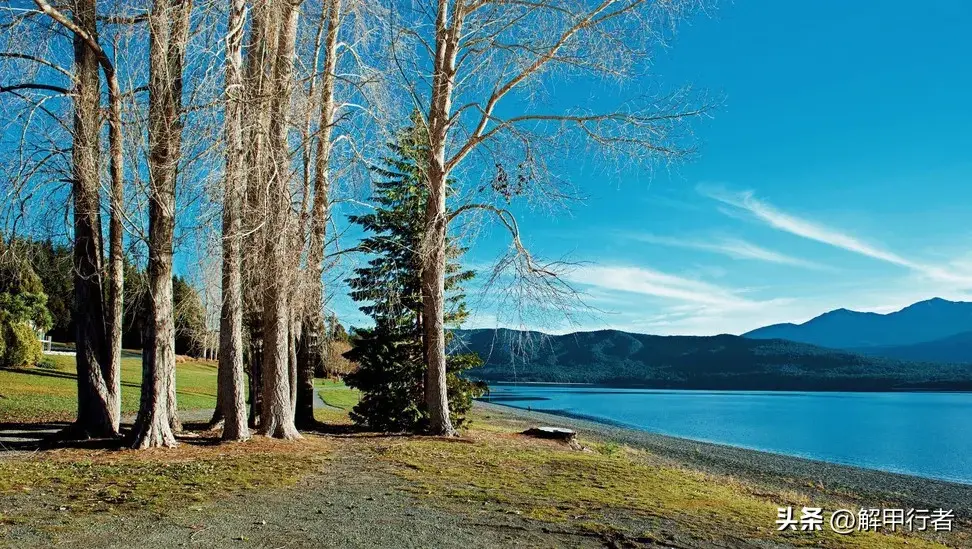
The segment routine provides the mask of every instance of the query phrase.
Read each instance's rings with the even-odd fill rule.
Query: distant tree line
[[[5,261],[5,268],[20,271],[20,280],[32,281],[18,288],[15,284],[12,289],[29,294],[31,290],[44,296],[35,306],[46,311],[47,322],[37,323],[38,331],[45,333],[55,342],[73,342],[75,335],[71,251],[69,246],[48,240],[15,239],[5,245],[10,259]],[[199,290],[182,277],[172,276],[175,318],[175,352],[182,355],[203,357],[208,329]],[[124,262],[125,281],[122,332],[122,346],[127,349],[140,350],[143,346],[143,332],[147,316],[145,271],[126,258]]]

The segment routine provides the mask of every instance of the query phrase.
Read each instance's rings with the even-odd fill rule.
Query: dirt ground
[[[579,467],[561,459],[580,454],[566,448],[544,447],[552,441],[530,442],[515,433],[531,422],[559,418],[527,416],[490,407],[479,407],[478,428],[469,440],[365,434],[337,424],[298,443],[258,441],[225,447],[194,433],[185,433],[180,451],[161,450],[148,460],[167,460],[173,455],[190,462],[246,456],[277,443],[276,461],[295,452],[304,467],[295,470],[295,482],[214,492],[201,499],[195,476],[168,486],[166,493],[149,491],[144,505],[85,505],[71,497],[85,486],[57,489],[66,463],[102,465],[108,473],[122,471],[130,483],[147,483],[144,476],[133,478],[124,467],[145,454],[130,451],[72,450],[37,453],[30,445],[38,436],[57,428],[56,424],[0,433],[9,450],[0,452],[0,464],[49,461],[42,489],[0,491],[0,548],[50,547],[79,548],[128,547],[347,548],[610,547],[664,547],[679,548],[892,547],[881,543],[851,538],[815,544],[813,538],[769,536],[751,531],[752,521],[772,531],[772,509],[760,508],[736,519],[718,514],[706,525],[709,509],[695,509],[692,514],[655,512],[605,504],[599,509],[584,509],[584,498],[571,492],[547,493],[546,477],[538,477],[531,496],[560,503],[544,510],[549,517],[531,516],[527,500],[514,500],[506,480],[487,494],[483,477],[464,478],[430,489],[429,475],[446,474],[456,456],[469,455],[471,462],[458,467],[527,478],[530,473],[509,470],[511,462],[529,466],[529,461],[497,461],[502,470],[491,469],[488,460],[498,448],[519,459],[521,450],[532,459],[552,459],[542,470],[552,475],[566,471],[581,483],[576,490],[595,490],[609,502],[620,489],[602,484],[611,472],[597,468],[630,461],[595,460]],[[686,465],[689,480],[703,474],[692,471],[714,469],[711,478],[754,501],[804,497],[794,489],[807,481],[794,470],[785,487],[772,486],[758,475],[742,484],[718,472],[728,461],[712,450],[706,463],[698,463],[653,440],[627,440],[601,426],[566,422],[586,436],[658,447],[636,459],[651,459],[650,466],[677,461]],[[416,458],[415,451],[441,452],[443,448],[481,448],[486,454],[455,452]],[[895,539],[895,546],[923,546],[924,539]],[[947,547],[963,547],[968,536],[943,541]],[[208,419],[208,411],[183,415],[186,421]],[[683,497],[690,502],[705,496],[701,491],[666,497]],[[814,490],[820,496],[832,497],[834,490]],[[567,519],[549,519],[563,513],[559,509],[569,509]],[[397,459],[396,452],[412,451],[413,455]],[[664,495],[650,490],[649,502]],[[94,485],[101,479],[88,477]],[[158,506],[151,501],[161,495]],[[160,474],[150,469],[144,475]]]

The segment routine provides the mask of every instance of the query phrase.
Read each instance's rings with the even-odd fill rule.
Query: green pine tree
[[[374,320],[375,327],[355,330],[352,335],[352,348],[344,356],[359,365],[359,369],[344,378],[349,385],[362,391],[362,399],[350,414],[354,421],[376,430],[393,431],[419,431],[425,428],[424,380],[425,370],[422,341],[421,264],[419,253],[423,234],[427,189],[423,182],[422,159],[427,157],[427,140],[422,122],[413,114],[412,124],[400,132],[395,143],[388,145],[391,153],[374,172],[381,179],[375,183],[374,200],[378,206],[373,213],[350,218],[369,234],[359,246],[373,257],[349,281],[352,297],[363,304],[359,309]],[[477,355],[453,354],[447,363],[452,425],[461,426],[475,396],[482,393],[482,387],[457,375],[462,371],[482,364]],[[468,317],[462,285],[475,276],[472,271],[462,269],[457,259],[467,250],[450,243],[447,253],[449,259],[445,284],[448,308],[445,320],[447,325],[457,327]]]

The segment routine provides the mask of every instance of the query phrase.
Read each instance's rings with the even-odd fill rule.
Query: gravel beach
[[[525,410],[477,401],[476,407],[483,413],[525,420],[539,424],[568,427],[577,431],[581,438],[616,442],[645,450],[678,463],[713,473],[733,476],[813,494],[818,491],[841,495],[863,506],[930,509],[952,509],[962,521],[972,520],[972,485],[961,484],[824,462],[662,435],[566,416]]]

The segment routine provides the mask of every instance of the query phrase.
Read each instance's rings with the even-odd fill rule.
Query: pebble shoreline
[[[956,516],[964,520],[972,520],[972,485],[943,481],[831,463],[657,434],[565,415],[531,411],[495,404],[477,401],[476,407],[489,414],[503,415],[544,425],[566,427],[576,430],[581,438],[615,442],[646,450],[654,454],[703,471],[786,486],[804,487],[810,484],[849,494],[873,507],[906,507],[936,509],[941,508],[954,510]]]

